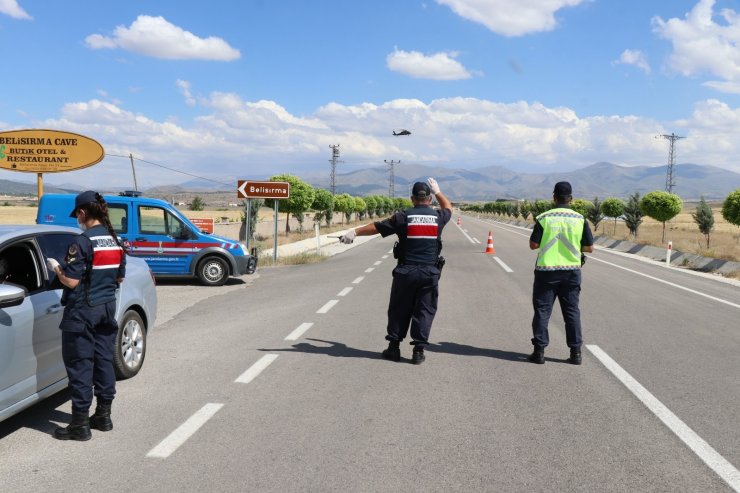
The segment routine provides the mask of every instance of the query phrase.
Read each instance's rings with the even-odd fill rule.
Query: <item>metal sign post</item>
[[[274,239],[273,260],[275,263],[277,259],[278,239],[278,221],[279,199],[288,199],[290,196],[290,182],[285,182],[238,180],[237,187],[237,196],[240,198],[252,199],[251,198],[274,199]],[[247,199],[247,211],[250,211],[250,203]],[[249,225],[246,230],[249,231]],[[249,221],[248,215],[246,220]]]
[[[248,251],[250,247],[251,227],[251,199],[246,199],[246,203],[245,220],[246,221],[245,228],[246,237],[245,238],[245,244]]]

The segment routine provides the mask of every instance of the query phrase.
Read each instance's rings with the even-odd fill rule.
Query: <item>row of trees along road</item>
[[[570,206],[585,217],[592,223],[594,231],[598,231],[599,224],[606,218],[614,219],[614,235],[617,220],[622,219],[633,237],[637,239],[639,227],[646,216],[663,223],[662,240],[665,244],[665,224],[681,212],[684,203],[678,195],[662,191],[652,191],[641,197],[637,191],[625,200],[612,197],[599,201],[597,196],[593,201],[574,199]],[[497,200],[499,201],[467,206],[463,210],[487,213],[516,218],[521,217],[526,221],[531,214],[533,219],[540,214],[554,207],[554,202],[547,200],[519,201]],[[692,216],[700,231],[705,237],[708,249],[710,244],[710,235],[714,225],[713,211],[702,196]],[[735,226],[740,226],[740,188],[729,194],[724,201],[721,212],[724,219]]]
[[[346,193],[334,195],[326,189],[315,188],[294,175],[286,174],[271,176],[270,181],[290,183],[290,198],[278,200],[278,211],[286,214],[285,234],[291,233],[289,221],[291,214],[298,222],[302,232],[305,213],[311,210],[315,211],[314,222],[320,223],[323,219],[328,227],[331,223],[335,212],[343,214],[342,224],[349,222],[354,214],[357,220],[364,220],[366,216],[370,218],[387,215],[396,210],[404,209],[413,206],[409,199],[393,198],[377,195],[362,197],[354,197]],[[264,206],[274,208],[274,200],[264,200]],[[253,204],[252,210],[255,216],[260,204]]]

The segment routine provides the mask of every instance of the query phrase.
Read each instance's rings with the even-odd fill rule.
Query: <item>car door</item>
[[[138,205],[138,230],[134,238],[132,254],[145,259],[155,274],[169,274],[178,275],[187,274],[195,245],[191,239],[193,235],[189,227],[181,220],[165,208],[154,205]]]
[[[26,238],[0,246],[0,257],[9,259],[10,275],[6,282],[23,288],[28,293],[20,305],[0,309],[0,410],[30,397],[49,386],[65,378],[66,374],[61,355],[61,333],[59,327],[63,308],[60,302],[61,291],[53,289],[46,281],[44,262],[33,238]]]

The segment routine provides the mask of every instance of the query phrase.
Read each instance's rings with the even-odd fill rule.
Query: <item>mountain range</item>
[[[498,199],[527,199],[550,198],[554,183],[567,180],[572,184],[575,197],[588,199],[612,197],[625,198],[637,191],[642,195],[651,191],[665,189],[667,166],[622,166],[604,162],[600,162],[574,171],[543,173],[520,173],[498,166],[476,168],[472,170],[401,164],[394,166],[394,197],[408,197],[411,185],[416,181],[424,181],[429,176],[435,177],[444,193],[451,199],[457,201],[490,201]],[[702,195],[708,200],[722,200],[731,192],[740,187],[740,174],[724,169],[706,165],[680,164],[674,166],[674,192],[685,200],[698,200]],[[354,196],[389,195],[389,169],[381,167],[372,167],[335,175],[336,193],[348,193]],[[226,178],[218,181],[195,179],[176,185],[146,188],[142,190],[148,196],[170,196],[177,193],[192,192],[208,193],[217,192],[236,192],[236,178],[232,189],[227,185],[232,179]],[[36,195],[36,185],[0,179],[0,194],[19,195]],[[316,188],[330,189],[329,170],[325,173],[314,173],[298,176]],[[79,185],[45,186],[44,190],[50,193],[77,192],[81,190]],[[240,177],[238,179],[267,180],[269,177]],[[108,193],[118,193],[124,189],[103,190]]]

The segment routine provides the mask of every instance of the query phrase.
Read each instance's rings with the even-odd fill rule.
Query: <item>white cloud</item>
[[[193,107],[196,103],[196,99],[192,96],[191,89],[191,85],[189,81],[177,79],[176,84],[180,90],[180,91],[185,99],[186,104]]]
[[[386,61],[389,69],[414,78],[438,80],[454,80],[469,79],[471,75],[462,64],[455,60],[458,54],[454,52],[438,53],[428,56],[416,51],[409,52],[396,49],[386,57]]]
[[[684,19],[672,18],[666,21],[657,16],[652,19],[653,29],[661,37],[670,40],[673,46],[673,51],[668,60],[668,68],[684,76],[692,76],[708,73],[723,80],[709,82],[704,84],[721,91],[736,92],[740,79],[740,16],[732,9],[722,9],[719,14],[725,23],[720,24],[714,20],[714,0],[700,0]]]
[[[440,4],[449,6],[457,15],[472,21],[482,24],[495,33],[507,36],[520,36],[532,33],[553,30],[556,26],[555,12],[566,7],[573,7],[589,0],[435,0]]]
[[[329,145],[340,144],[345,169],[383,165],[383,159],[400,159],[407,164],[416,163],[470,169],[487,165],[500,165],[521,171],[548,168],[565,172],[603,160],[624,165],[655,165],[665,162],[666,146],[654,135],[675,132],[688,138],[681,141],[679,161],[712,165],[740,171],[735,158],[740,152],[737,130],[740,125],[740,110],[717,100],[699,101],[691,114],[679,121],[665,122],[629,115],[580,117],[568,107],[549,107],[537,102],[518,101],[511,103],[460,97],[439,99],[428,102],[415,99],[392,100],[381,104],[364,103],[353,105],[330,103],[305,116],[295,115],[273,100],[248,101],[233,93],[213,93],[199,101],[203,114],[191,121],[159,121],[110,102],[95,100],[65,104],[58,119],[33,123],[39,128],[61,128],[97,139],[109,154],[128,156],[129,152],[143,159],[204,177],[260,178],[284,171],[302,175],[324,170],[330,155]],[[142,187],[185,181],[187,177],[143,164],[137,172]],[[112,184],[128,178],[131,169],[127,162],[115,166],[115,158],[105,158],[112,163],[101,168]],[[391,129],[401,127],[413,131],[410,137],[392,137]],[[78,181],[104,179],[88,171],[74,178]]]
[[[182,60],[190,59],[222,61],[231,61],[241,57],[239,50],[233,48],[223,39],[216,37],[200,38],[192,33],[170,23],[162,17],[156,17],[141,15],[128,28],[121,26],[116,27],[113,37],[108,37],[98,34],[89,35],[85,40],[86,45],[93,49],[109,49],[120,48],[135,53],[156,58]]]
[[[30,20],[33,18],[18,4],[17,0],[0,0],[0,13],[18,19]]]
[[[651,68],[644,53],[640,50],[633,50],[627,49],[622,52],[619,59],[614,61],[613,64],[620,64],[633,65],[637,67],[647,74],[651,74]]]

